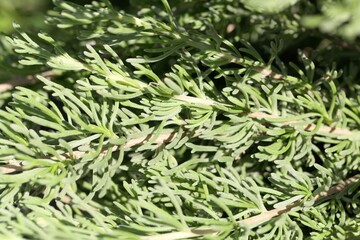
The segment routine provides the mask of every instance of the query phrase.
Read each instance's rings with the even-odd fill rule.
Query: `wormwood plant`
[[[2,98],[0,114],[0,239],[187,239],[360,239],[360,120],[359,49],[356,31],[341,30],[341,26],[353,28],[360,10],[352,8],[354,1],[248,0],[215,0],[153,1],[133,0],[118,10],[107,1],[96,1],[84,6],[56,0],[46,22],[54,28],[51,33],[25,33],[18,24],[13,24],[18,33],[2,42],[1,65],[18,72],[19,76],[1,84]],[[336,10],[343,18],[328,19]]]

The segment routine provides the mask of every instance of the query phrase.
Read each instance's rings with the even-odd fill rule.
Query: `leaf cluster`
[[[69,2],[56,0],[54,10],[50,11],[47,22],[63,33],[65,37],[55,37],[42,32],[36,35],[26,33],[15,23],[16,34],[6,39],[24,67],[37,70],[37,84],[16,87],[0,111],[0,213],[0,235],[7,238],[70,239],[178,239],[191,237],[205,239],[346,239],[359,237],[360,227],[359,197],[360,143],[360,106],[357,59],[344,60],[335,53],[340,50],[349,51],[348,46],[340,47],[333,38],[328,45],[311,45],[312,54],[299,46],[295,58],[283,57],[295,49],[294,42],[304,44],[312,38],[311,31],[303,26],[301,16],[309,13],[316,6],[302,1],[278,1],[281,5],[264,4],[259,8],[259,1],[194,1],[133,1],[126,10],[117,9],[108,1],[95,1],[84,6]],[[353,176],[352,180],[337,188],[331,187]],[[329,48],[335,50],[326,60],[322,53],[329,53]],[[275,212],[269,219],[266,214]]]

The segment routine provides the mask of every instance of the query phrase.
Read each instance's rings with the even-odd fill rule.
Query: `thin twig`
[[[130,148],[134,146],[138,145],[151,138],[152,136],[151,134],[145,136],[133,139],[130,139],[126,144],[125,142],[124,148]],[[161,134],[154,142],[155,144],[160,145],[167,142],[171,142],[176,136],[176,133],[168,133],[166,134]],[[80,151],[74,151],[73,154],[73,158],[81,158],[85,153],[86,152]],[[99,158],[101,158],[106,155],[109,150],[107,150],[109,149],[105,150],[99,154]],[[113,146],[111,149],[112,152],[119,150],[120,146]]]
[[[224,105],[224,104],[215,101],[210,99],[203,99],[184,95],[180,95],[175,97],[177,99],[185,102],[197,104],[201,104],[211,106],[213,106],[217,104]],[[324,133],[329,133],[337,135],[350,135],[356,133],[348,129],[342,128],[338,128],[330,127],[325,125],[320,127],[317,132]],[[273,115],[267,114],[263,112],[253,112],[248,115],[248,117],[255,119],[279,119],[284,117]],[[291,125],[301,123],[300,121],[286,121],[282,122],[276,123],[284,126]],[[304,130],[310,132],[316,128],[316,124],[309,124],[305,126],[304,125]]]
[[[8,174],[18,172],[23,170],[23,168],[20,161],[12,161],[12,162],[6,165],[4,165],[0,166],[0,174]],[[148,139],[150,139],[153,135],[150,134],[142,137],[131,139],[126,143],[125,142],[124,148],[130,148],[137,145],[141,144]],[[161,134],[154,142],[155,144],[160,145],[164,143],[172,141],[176,136],[176,133],[168,133],[166,134]],[[62,160],[69,159],[69,158],[78,159],[85,155],[87,153],[83,151],[74,151],[72,155],[66,154],[61,155]],[[105,156],[109,150],[110,149],[105,149],[100,153],[98,157],[101,158]],[[112,152],[118,151],[120,146],[113,146],[111,149]],[[56,157],[52,159],[56,160]]]
[[[323,125],[318,130],[318,132],[323,133],[329,133],[337,135],[350,135],[356,133],[348,129],[342,128],[336,128]],[[259,119],[276,119],[283,118],[280,116],[272,115],[261,112],[255,112],[248,115],[250,118]],[[279,122],[280,125],[285,126],[295,125],[302,122],[298,121],[285,121],[283,122]],[[308,124],[303,127],[304,131],[308,131],[310,132],[316,128],[316,124]]]
[[[219,232],[209,227],[203,227],[200,229],[189,229],[188,231],[168,233],[150,236],[145,236],[140,239],[145,240],[172,240],[192,238],[198,237],[202,237],[206,235],[215,235],[219,233]],[[264,212],[258,215],[242,220],[238,221],[238,224],[244,226],[256,226],[270,220],[275,217],[288,212],[294,208],[300,206],[302,202],[298,201],[287,206],[283,207]],[[325,198],[333,195],[338,193],[342,191],[351,184],[355,182],[360,179],[360,173],[346,180],[341,182],[335,186],[331,187],[328,191],[323,192],[315,196],[314,199],[315,201],[319,201]]]

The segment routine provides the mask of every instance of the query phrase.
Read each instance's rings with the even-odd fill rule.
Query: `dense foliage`
[[[182,0],[133,0],[114,6],[108,1],[95,1],[90,4],[81,5],[60,0],[54,0],[54,9],[48,12],[46,31],[25,32],[18,23],[13,24],[17,34],[1,39],[1,66],[18,74],[0,85],[1,97],[0,122],[0,239],[166,239],[360,239],[360,92],[359,71],[360,49],[358,43],[360,11],[355,0],[308,1],[304,0]]]

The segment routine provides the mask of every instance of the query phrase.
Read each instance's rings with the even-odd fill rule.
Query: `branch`
[[[202,104],[210,106],[214,106],[216,104],[222,104],[210,99],[204,99],[183,95],[179,95],[174,97],[177,99],[188,103],[197,104]],[[334,128],[327,126],[320,126],[317,132],[324,133],[329,133],[337,135],[350,135],[356,133],[348,129],[340,128]],[[17,172],[22,170],[19,162],[18,165],[11,164],[0,166],[0,173],[7,174]],[[124,146],[124,148],[129,148],[141,144],[145,141],[151,138],[153,135],[150,134],[146,136],[129,140]],[[158,145],[172,141],[176,137],[176,133],[161,134],[155,141]],[[250,118],[257,119],[271,119],[282,118],[279,116],[272,115],[261,112],[254,112],[248,115]],[[79,151],[74,151],[72,156],[65,154],[62,155],[62,160],[70,158],[68,157],[77,158],[81,158],[87,152]],[[284,126],[288,126],[295,125],[302,122],[298,121],[288,121],[276,123]],[[306,131],[311,131],[316,128],[316,124],[309,124],[302,128]],[[105,149],[100,153],[100,157],[105,156],[109,150]],[[115,146],[110,150],[114,152],[118,150],[120,146]]]
[[[204,99],[183,95],[179,95],[174,98],[188,103],[198,104],[201,104],[210,106],[214,106],[217,104],[227,106],[226,104],[220,103],[210,99]],[[342,128],[336,128],[324,125],[319,127],[318,132],[323,133],[329,133],[337,135],[350,135],[355,133],[348,129]],[[284,118],[280,116],[267,114],[263,112],[253,112],[248,115],[248,117],[255,119],[277,119]],[[301,121],[284,121],[286,122],[282,122],[276,123],[284,126],[289,126],[295,124],[301,123]],[[309,124],[304,127],[304,131],[308,131],[310,132],[316,128],[316,124]]]
[[[185,95],[180,95],[173,97],[179,100],[185,102],[193,104],[202,104],[210,106],[214,106],[217,104],[221,104],[227,106],[226,104],[220,103],[210,99],[203,99]],[[349,135],[357,133],[345,128],[336,128],[324,125],[319,128],[317,132],[320,133],[328,133],[338,135]],[[253,119],[278,119],[283,118],[280,116],[272,115],[261,112],[253,112],[247,116]],[[146,136],[129,140],[124,146],[124,148],[129,148],[138,145],[151,138],[153,135],[150,134]],[[0,173],[7,174],[23,170],[19,164],[15,166],[13,164],[6,165],[0,166]],[[155,141],[158,145],[172,141],[176,137],[176,133],[172,133],[168,134],[163,134],[158,137]],[[67,154],[62,154],[63,160],[70,157],[75,158],[80,158],[87,152],[78,151],[74,151],[72,157]],[[283,126],[288,126],[295,125],[302,122],[300,121],[286,121],[275,123]],[[310,132],[317,128],[315,124],[307,124],[309,125],[303,126],[303,130]],[[102,153],[100,153],[100,157],[104,156],[108,153],[108,149],[104,149]],[[111,151],[117,151],[119,148],[119,146],[114,146]],[[48,71],[43,73],[52,74],[52,72]]]
[[[144,240],[173,240],[190,238],[201,237],[205,235],[215,235],[219,233],[219,232],[209,227],[204,227],[200,229],[189,229],[188,231],[168,233],[164,234],[149,236],[145,236],[140,239]],[[256,226],[269,220],[284,213],[290,212],[293,208],[300,206],[302,202],[298,201],[287,206],[281,208],[277,208],[243,220],[238,221],[238,225]],[[341,182],[335,186],[331,187],[328,191],[320,193],[314,197],[314,201],[319,201],[325,198],[333,195],[343,191],[346,187],[360,179],[360,174],[355,175],[346,180]]]
[[[153,135],[150,134],[145,136],[133,139],[130,139],[126,144],[125,142],[124,148],[130,148],[137,145],[141,144],[145,141],[151,138]],[[158,145],[160,145],[164,143],[170,142],[175,138],[177,134],[175,133],[168,133],[166,134],[162,134],[153,142],[156,143]],[[73,154],[73,158],[80,158],[87,152],[79,151],[74,151]],[[110,149],[106,149],[99,154],[100,159],[101,158],[106,155],[109,150]],[[119,150],[120,146],[113,146],[111,149],[112,152]],[[64,155],[64,159],[66,159],[69,157],[65,157]]]
[[[342,128],[336,128],[323,125],[318,130],[318,132],[323,133],[329,133],[337,135],[350,135],[355,133],[348,129]],[[279,119],[283,117],[267,114],[262,112],[256,112],[249,114],[250,119],[251,118],[258,119]],[[299,121],[286,121],[277,123],[283,126],[289,126],[295,124],[302,123]],[[305,126],[304,125],[304,130],[310,132],[316,128],[316,124],[309,124]]]
[[[0,166],[0,174],[9,174],[17,172],[24,170],[22,166],[20,161],[15,160],[10,163],[5,165]],[[124,148],[130,148],[137,145],[141,144],[145,141],[151,138],[154,135],[149,135],[133,139],[130,139],[126,144],[125,142]],[[165,134],[161,134],[154,142],[158,145],[160,145],[164,143],[172,141],[176,136],[178,134],[174,133],[169,133]],[[71,158],[76,159],[81,158],[84,154],[85,156],[86,152],[80,151],[74,151],[72,155],[66,154],[61,155],[62,160],[68,159]],[[105,149],[100,153],[98,157],[101,158],[105,156],[109,150],[110,149]],[[113,146],[111,149],[112,152],[119,150],[120,146]],[[56,160],[56,157],[51,159]]]

